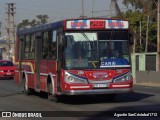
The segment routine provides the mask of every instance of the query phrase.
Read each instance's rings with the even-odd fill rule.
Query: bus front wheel
[[[28,87],[28,81],[27,83],[25,76],[24,78],[23,76],[22,81],[24,92],[27,96],[28,95],[32,94],[32,90],[29,88]]]
[[[48,82],[48,100],[55,101],[53,102],[58,102],[59,101],[59,97],[56,95],[54,95],[52,94],[53,88],[51,81],[49,84]]]

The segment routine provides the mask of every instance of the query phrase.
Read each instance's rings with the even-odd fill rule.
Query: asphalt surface
[[[46,94],[41,94],[35,93],[29,96],[25,95],[23,92],[22,88],[20,88],[15,84],[14,80],[0,80],[0,108],[1,114],[2,116],[2,112],[7,111],[16,112],[38,112],[42,114],[42,118],[35,118],[38,119],[48,119],[56,119],[75,120],[79,119],[84,120],[103,119],[114,120],[118,119],[141,120],[156,120],[160,120],[160,116],[156,118],[156,115],[160,115],[160,87],[156,86],[138,85],[134,85],[134,92],[132,93],[122,94],[118,94],[115,99],[114,101],[111,101],[106,98],[106,96],[83,96],[65,97],[61,102],[57,103],[53,101],[49,101]],[[148,114],[153,113],[154,117],[135,117],[133,113],[139,114],[144,113]],[[13,120],[24,119],[35,119],[31,117],[29,118],[16,117],[14,118],[0,118],[0,119],[4,120],[9,119]],[[122,117],[123,116],[118,117],[118,115],[125,115]],[[125,117],[126,113],[128,115]]]

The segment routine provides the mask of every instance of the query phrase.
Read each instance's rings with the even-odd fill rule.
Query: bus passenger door
[[[36,79],[35,84],[35,91],[40,92],[40,73],[39,66],[39,62],[41,58],[41,54],[42,42],[42,34],[43,33],[40,32],[36,33],[35,50],[35,79],[36,77],[35,81]]]

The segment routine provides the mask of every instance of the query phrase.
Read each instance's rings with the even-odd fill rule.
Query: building
[[[9,50],[9,44],[7,43],[11,43],[11,39],[10,41],[6,40],[2,40],[4,39],[0,40],[0,60],[9,60],[11,58],[12,54],[13,53],[14,53],[11,48],[10,52]]]

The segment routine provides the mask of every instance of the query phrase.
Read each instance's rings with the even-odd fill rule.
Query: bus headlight
[[[65,72],[65,82],[70,83],[87,83],[87,79],[80,78],[71,74],[67,72]]]
[[[126,82],[132,79],[132,77],[131,72],[130,72],[126,74],[117,78],[114,78],[113,83],[122,82]]]

